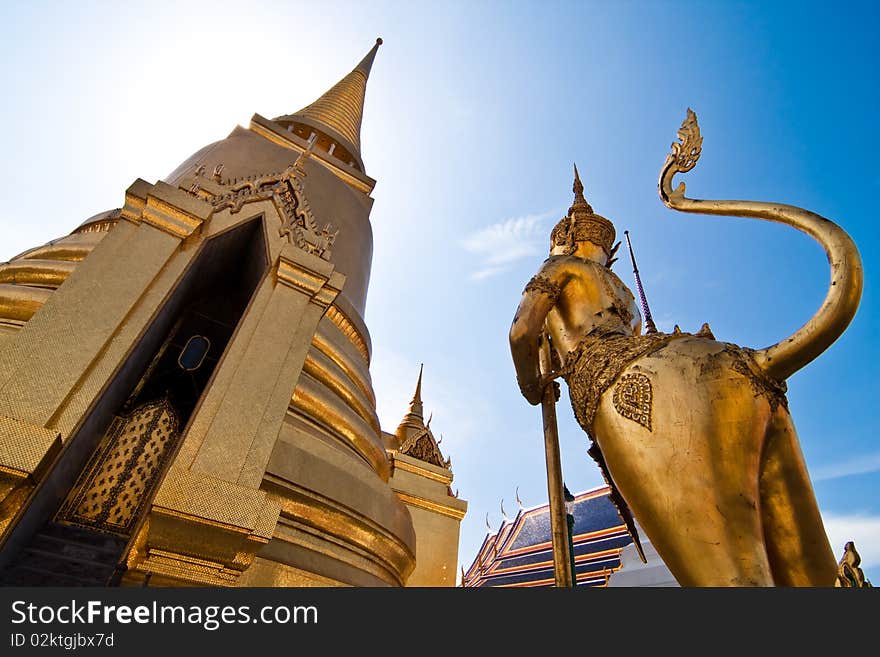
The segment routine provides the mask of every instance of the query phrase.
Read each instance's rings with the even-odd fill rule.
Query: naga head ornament
[[[680,183],[677,188],[672,189],[672,179],[678,173],[685,173],[693,169],[700,157],[703,139],[701,134],[696,115],[692,109],[688,107],[686,116],[677,133],[678,141],[671,144],[671,152],[667,156],[660,174],[659,189],[661,200],[669,207],[684,198],[686,188],[684,182]]]
[[[565,255],[571,255],[576,250],[578,242],[588,241],[601,247],[610,261],[612,257],[616,231],[611,221],[595,213],[592,207],[586,200],[583,193],[584,189],[575,164],[573,191],[575,196],[574,201],[566,216],[558,222],[551,233],[551,249],[563,247]]]

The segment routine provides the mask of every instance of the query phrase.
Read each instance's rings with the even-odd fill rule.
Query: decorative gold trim
[[[339,366],[322,352],[316,349],[309,349],[302,370],[324,385],[373,428],[378,435],[381,431],[380,423],[374,408],[370,401],[360,395],[360,389],[351,382],[344,370],[334,370]]]
[[[613,406],[620,415],[637,423],[652,431],[651,423],[653,392],[650,380],[647,376],[641,373],[631,373],[623,376],[618,380],[613,393]]]
[[[283,258],[278,261],[277,274],[278,281],[311,297],[318,293],[321,289],[328,281],[328,277],[305,269]]]
[[[452,483],[453,479],[453,474],[446,475],[438,473],[410,462],[399,457],[400,453],[396,451],[391,451],[390,455],[393,460],[394,468],[409,472],[441,483],[447,485]]]
[[[142,179],[137,179],[126,191],[124,205],[120,212],[121,218],[128,220],[134,223],[139,223],[144,210],[146,206],[146,197],[152,187],[149,183]]]
[[[341,352],[334,337],[327,334],[320,323],[312,339],[312,347],[333,361],[356,385],[369,401],[371,407],[375,408],[376,403],[375,394],[364,374],[369,375],[369,370],[360,371],[359,367],[369,366],[367,362],[361,365],[350,359],[347,353]]]
[[[421,497],[414,496],[395,489],[395,492],[404,503],[456,519],[461,520],[465,517],[466,511],[452,508]]]
[[[339,437],[377,473],[382,480],[387,482],[390,476],[390,464],[379,435],[363,418],[328,389],[311,376],[304,372],[301,376],[294,391],[290,406],[327,428],[332,435]],[[324,395],[332,395],[338,403],[331,406]]]
[[[340,179],[362,193],[369,194],[375,185],[375,181],[367,182],[359,179],[325,158],[320,151],[313,153],[315,160],[319,162]],[[262,124],[257,122],[257,116],[268,123],[267,119],[256,115],[251,119],[250,130],[276,144],[283,147],[300,153],[305,149],[283,135]]]
[[[354,325],[336,305],[330,305],[325,316],[355,345],[369,366],[370,361],[370,356],[367,344]]]
[[[201,218],[193,216],[186,212],[163,200],[150,195],[141,216],[143,221],[181,239],[185,238],[192,234],[203,222]]]
[[[408,546],[393,534],[368,519],[336,502],[295,486],[289,482],[267,474],[263,481],[271,485],[271,490],[266,490],[268,498],[281,507],[281,518],[319,532],[328,539],[335,539],[352,549],[377,557],[384,570],[402,586],[415,564],[415,558]]]

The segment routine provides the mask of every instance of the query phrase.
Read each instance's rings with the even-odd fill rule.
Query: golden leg
[[[833,586],[837,572],[837,565],[825,530],[791,418],[784,408],[779,407],[770,425],[763,455],[760,479],[761,512],[768,554],[776,586]]]

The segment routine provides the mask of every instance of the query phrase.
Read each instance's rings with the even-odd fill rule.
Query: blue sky
[[[632,234],[653,314],[662,329],[695,330],[707,320],[720,340],[761,348],[793,332],[818,309],[830,277],[821,247],[792,229],[755,221],[683,215],[664,209],[656,194],[657,173],[688,105],[697,111],[704,135],[703,159],[687,177],[689,194],[703,198],[740,198],[793,203],[836,220],[854,237],[866,265],[865,291],[859,313],[847,333],[822,356],[789,380],[789,403],[834,549],[855,537],[873,581],[880,581],[880,448],[876,442],[878,345],[877,236],[873,206],[880,190],[877,160],[878,10],[873,3],[576,2],[349,2],[154,2],[4,3],[0,11],[0,74],[4,154],[0,167],[7,191],[0,205],[0,260],[62,235],[96,212],[121,205],[125,188],[137,177],[160,180],[198,148],[247,123],[253,112],[275,117],[308,104],[355,65],[379,35],[384,38],[368,87],[362,142],[367,173],[378,180],[373,211],[374,261],[366,316],[374,346],[372,370],[384,429],[392,431],[405,411],[421,361],[425,363],[424,400],[453,463],[456,486],[471,505],[462,526],[460,559],[467,567],[486,532],[485,517],[498,529],[501,498],[512,516],[516,487],[527,506],[547,499],[539,412],[519,397],[506,336],[521,290],[547,253],[548,232],[571,202],[571,162],[577,160],[593,208]],[[586,454],[587,443],[564,398],[559,410],[565,480],[574,492],[601,484],[600,474]],[[630,265],[622,258],[615,270],[631,285]]]

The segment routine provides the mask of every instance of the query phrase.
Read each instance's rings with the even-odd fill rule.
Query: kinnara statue
[[[583,186],[575,169],[574,204],[552,232],[550,256],[526,287],[510,331],[510,343],[521,392],[533,406],[541,402],[545,387],[560,375],[567,383],[575,416],[592,441],[591,452],[612,488],[612,496],[638,544],[633,514],[679,583],[685,586],[834,586],[838,568],[822,521],[785,395],[787,378],[822,353],[841,335],[856,313],[864,277],[857,248],[846,232],[830,220],[798,207],[766,202],[694,200],[686,197],[684,183],[673,189],[673,176],[691,170],[700,156],[702,141],[695,114],[689,110],[660,174],[659,193],[667,207],[684,212],[750,217],[787,224],[813,237],[825,248],[832,272],[828,294],[818,312],[794,334],[764,349],[751,349],[716,340],[706,323],[697,333],[642,331],[641,316],[632,293],[612,271],[615,231],[611,222],[595,213],[583,196]],[[539,344],[545,335],[552,346],[552,372],[539,367]]]

